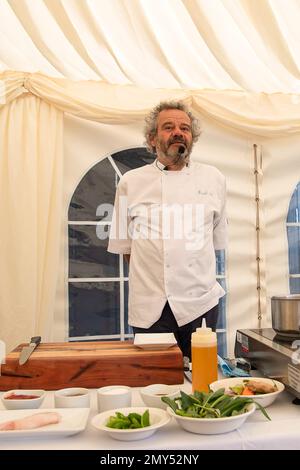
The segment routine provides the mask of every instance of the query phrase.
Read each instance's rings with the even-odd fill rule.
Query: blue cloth
[[[225,377],[248,377],[251,375],[248,373],[244,370],[240,368],[231,366],[231,365],[218,355],[218,364],[221,369],[222,372]]]

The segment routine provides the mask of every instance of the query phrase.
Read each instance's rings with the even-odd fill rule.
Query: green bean
[[[180,397],[177,397],[173,400],[168,397],[162,397],[161,400],[169,406],[177,415],[196,418],[219,418],[233,416],[247,412],[249,404],[254,403],[269,421],[270,418],[263,407],[253,399],[248,397],[232,397],[225,393],[225,389],[223,388],[214,392],[212,391],[207,393],[195,391],[194,394],[189,395],[182,391],[180,391]]]

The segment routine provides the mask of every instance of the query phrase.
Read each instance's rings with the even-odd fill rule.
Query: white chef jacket
[[[164,305],[168,301],[179,327],[183,326],[204,314],[216,305],[225,292],[216,279],[216,268],[215,251],[226,248],[225,187],[225,177],[214,167],[192,161],[180,171],[167,171],[157,159],[153,164],[148,165],[129,171],[122,176],[117,188],[108,249],[110,253],[130,254],[129,283],[129,324],[136,327],[148,328],[160,318]],[[177,223],[165,224],[166,214],[170,215],[169,209],[183,207],[189,221],[180,234],[172,230]],[[203,218],[198,220],[191,208],[197,206]],[[132,231],[132,225],[137,219],[136,229]]]

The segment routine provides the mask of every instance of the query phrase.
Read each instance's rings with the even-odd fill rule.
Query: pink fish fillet
[[[21,430],[28,430],[37,428],[52,424],[56,424],[61,420],[61,416],[55,412],[40,412],[42,413],[37,413],[33,415],[27,416],[21,419],[13,420],[0,423],[0,431]]]

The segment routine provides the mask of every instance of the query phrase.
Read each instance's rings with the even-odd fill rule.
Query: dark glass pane
[[[133,334],[132,328],[128,325],[128,281],[125,281],[124,284],[124,318],[125,330],[125,334]]]
[[[226,332],[222,332],[217,334],[218,351],[218,355],[224,358],[225,357],[227,357],[227,345]]]
[[[226,295],[223,296],[223,297],[219,299],[219,313],[217,325],[217,329],[226,329]],[[217,279],[217,280],[226,292],[226,280],[224,279]]]
[[[290,278],[289,282],[290,284],[290,293],[293,294],[300,294],[300,278]]]
[[[226,295],[223,296],[223,297],[219,299],[219,313],[217,325],[217,329],[226,329]],[[218,347],[218,354],[222,357],[226,357],[227,355],[227,345],[226,332],[222,332],[224,333],[218,333],[217,335]],[[218,279],[218,281],[225,291],[226,291],[226,279]]]
[[[155,156],[151,154],[147,151],[145,147],[136,148],[128,149],[118,152],[114,153],[112,156],[121,173],[124,174],[129,170],[137,168],[143,166],[147,164],[151,164],[155,160]]]
[[[90,278],[95,277],[119,277],[119,255],[112,254],[107,252],[108,238],[104,240],[99,239],[96,225],[69,225],[69,277],[73,278],[80,277],[86,277]],[[107,226],[99,226],[97,228],[103,231],[109,227]]]
[[[106,282],[96,283],[88,282],[72,283],[69,283],[69,337],[80,336],[107,335],[120,334],[120,318],[119,311],[120,299],[119,282]]]
[[[290,274],[300,274],[300,227],[294,226],[290,227],[287,227],[288,244],[289,256],[289,270]]]
[[[290,202],[287,218],[287,222],[292,223],[296,223],[300,222],[300,184],[299,182],[294,191]]]
[[[123,257],[123,263],[124,277],[128,277],[129,275],[129,265],[124,256]]]
[[[115,195],[115,190],[118,180],[116,173],[108,159],[106,158],[94,166],[82,179],[78,185],[72,197],[69,209],[68,219],[71,221],[89,221],[104,220],[111,221],[112,211]],[[106,204],[111,206],[109,207],[103,207],[101,213],[96,215],[97,209],[100,204]],[[101,207],[97,210],[100,211]]]
[[[225,250],[217,250],[215,251],[216,257],[216,274],[219,275],[225,275]]]

